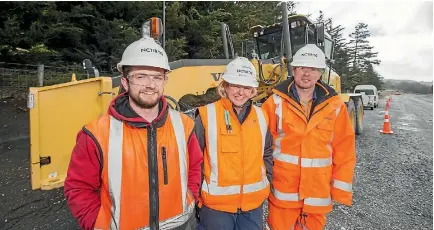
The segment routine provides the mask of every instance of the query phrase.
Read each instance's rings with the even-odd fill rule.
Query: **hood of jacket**
[[[313,104],[313,107],[320,104],[333,97],[333,96],[337,96],[338,94],[333,88],[322,81],[318,80],[315,85],[315,93],[317,98]],[[293,93],[291,89],[292,85],[295,84],[294,79],[295,78],[291,77],[276,86],[273,90],[273,92],[281,96],[288,97],[295,101],[299,103],[299,102],[296,97]]]

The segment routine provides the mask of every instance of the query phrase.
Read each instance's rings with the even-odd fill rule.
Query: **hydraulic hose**
[[[273,81],[267,80],[264,78],[262,64],[258,58],[259,68],[259,78],[260,82],[264,83],[266,85],[272,85],[280,81],[282,77],[283,70],[282,63],[280,63],[274,67],[269,76],[268,75],[268,79],[272,79],[271,78],[275,71],[277,67],[280,67],[280,71],[279,76],[276,80]]]

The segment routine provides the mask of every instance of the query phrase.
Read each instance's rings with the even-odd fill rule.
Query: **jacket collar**
[[[111,102],[108,111],[109,114],[119,120],[127,122],[130,125],[136,127],[147,127],[154,124],[156,128],[163,126],[167,118],[168,112],[168,105],[163,95],[160,100],[158,104],[159,112],[158,116],[151,122],[146,120],[141,117],[134,111],[129,103],[129,96],[127,92],[125,92],[120,94],[115,98]]]
[[[322,103],[332,97],[338,95],[336,91],[331,87],[322,81],[318,80],[315,85],[314,95],[316,96],[316,100],[314,100],[312,107],[316,106]],[[294,78],[292,77],[288,79],[277,85],[273,90],[273,92],[278,94],[278,95],[286,97],[284,98],[289,98],[293,100],[299,104],[298,95],[296,96],[291,88],[294,87],[295,89],[294,83],[295,85]]]

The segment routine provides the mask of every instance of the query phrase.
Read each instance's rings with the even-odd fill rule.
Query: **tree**
[[[341,86],[343,90],[348,89],[350,78],[348,78],[349,72],[349,67],[348,69],[350,59],[349,52],[345,38],[343,37],[343,33],[344,27],[341,25],[334,26],[332,18],[325,19],[323,12],[319,10],[319,15],[317,19],[316,18],[317,22],[323,22],[325,26],[326,32],[330,34],[331,37],[334,42],[334,50],[332,67],[341,77]]]
[[[364,84],[368,84],[375,85],[379,91],[380,90],[383,89],[383,83],[384,85],[383,78],[379,74],[373,67],[372,63],[367,62],[366,64],[365,62],[366,69],[364,73],[362,74],[364,75],[362,79]]]
[[[368,29],[368,25],[364,23],[360,23],[355,26],[355,31],[349,35],[350,39],[349,44],[349,50],[351,58],[350,64],[353,69],[364,69],[368,63],[379,65],[380,61],[376,58],[379,52],[374,52],[371,50],[375,47],[369,45],[369,41],[367,40],[370,36],[370,33]]]
[[[355,31],[349,35],[350,39],[348,46],[348,53],[350,58],[349,63],[350,67],[347,82],[346,88],[350,89],[354,88],[356,84],[368,84],[365,82],[374,82],[381,86],[381,80],[377,73],[373,69],[373,65],[378,65],[381,63],[377,58],[378,52],[374,52],[372,51],[374,47],[369,45],[368,37],[370,37],[370,33],[368,29],[368,25],[364,23],[360,23],[355,26]]]

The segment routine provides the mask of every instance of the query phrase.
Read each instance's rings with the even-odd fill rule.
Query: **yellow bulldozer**
[[[88,79],[76,81],[74,76],[71,82],[42,87],[30,87],[28,98],[28,106],[30,110],[31,184],[33,189],[49,190],[63,186],[72,150],[75,143],[76,135],[83,125],[96,118],[107,111],[110,102],[121,90],[120,76],[110,77],[101,77],[97,75]],[[290,63],[293,55],[299,48],[308,43],[314,43],[324,51],[328,59],[329,67],[322,76],[322,80],[330,85],[338,92],[347,105],[351,121],[357,134],[363,133],[363,108],[361,94],[341,94],[340,76],[333,70],[331,65],[333,57],[333,41],[331,37],[325,30],[323,23],[315,23],[303,15],[288,15],[286,3],[282,2],[282,22],[267,26],[254,26],[250,30],[255,47],[251,53],[245,52],[250,58],[256,69],[258,74],[257,78],[260,83],[258,94],[253,100],[258,106],[271,95],[271,89],[280,82],[293,75]],[[196,107],[212,102],[218,99],[214,89],[221,81],[220,77],[226,66],[235,56],[229,30],[226,24],[222,23],[221,28],[225,55],[225,59],[188,59],[178,60],[170,63],[171,70],[165,89],[165,95],[173,108],[188,114],[193,114]],[[142,36],[152,36],[157,40],[161,39],[163,29],[160,18],[151,18],[142,25]],[[91,69],[88,59],[84,65]]]

